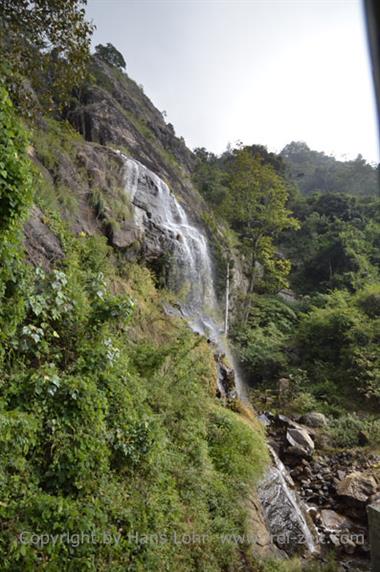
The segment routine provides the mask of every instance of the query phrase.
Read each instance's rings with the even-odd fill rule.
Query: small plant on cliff
[[[114,66],[120,69],[126,69],[126,64],[125,60],[123,56],[110,42],[105,45],[99,44],[95,48],[95,54],[101,59],[110,65]]]

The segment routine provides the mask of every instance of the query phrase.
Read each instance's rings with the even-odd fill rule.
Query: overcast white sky
[[[368,161],[379,161],[374,97],[361,2],[357,0],[88,0],[87,13],[97,26],[93,44],[112,42],[123,54],[127,63],[127,72],[138,83],[144,85],[145,92],[159,109],[168,111],[168,119],[190,147],[202,146],[217,153],[239,140],[247,144],[258,143],[266,145],[270,150],[279,151],[291,140],[304,140],[312,148],[342,157],[353,158],[360,152]]]

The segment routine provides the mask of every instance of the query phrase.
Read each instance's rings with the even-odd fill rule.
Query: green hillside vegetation
[[[227,264],[240,263],[247,287],[236,291],[229,335],[253,392],[253,404],[296,413],[319,410],[336,417],[330,429],[337,447],[357,447],[359,434],[366,434],[369,447],[379,447],[380,362],[379,203],[374,190],[375,170],[360,159],[345,164],[293,143],[279,156],[258,145],[229,149],[219,157],[201,148],[192,153],[142,91],[123,71],[128,63],[112,45],[98,46],[92,59],[89,50],[91,32],[81,0],[49,0],[43,3],[5,2],[0,7],[0,393],[0,519],[0,568],[6,572],[58,572],[107,571],[292,572],[306,568],[299,560],[259,562],[246,536],[256,533],[251,499],[270,462],[265,432],[252,409],[235,398],[218,398],[215,347],[204,338],[192,332],[185,320],[168,315],[165,308],[178,302],[143,259],[113,245],[114,236],[132,217],[132,206],[121,186],[121,168],[113,149],[120,147],[167,179],[198,223],[203,221],[214,249],[219,295],[223,292]],[[288,376],[292,383],[287,403],[279,404],[274,389],[280,376]],[[37,256],[32,257],[28,229],[33,218],[39,225]],[[54,241],[56,256],[41,255],[44,239]],[[335,564],[326,564],[324,572],[334,572]],[[321,568],[311,562],[309,572]]]
[[[380,424],[378,420],[380,377],[380,322],[379,307],[380,201],[368,186],[353,194],[354,185],[338,192],[335,186],[324,193],[315,186],[312,193],[303,195],[301,185],[289,181],[286,167],[287,153],[278,157],[259,146],[248,146],[226,151],[220,158],[202,149],[196,150],[197,162],[194,181],[217,217],[233,233],[232,248],[246,256],[246,273],[252,287],[245,296],[241,295],[237,311],[233,319],[231,334],[248,380],[254,389],[254,402],[259,405],[266,390],[274,389],[278,378],[291,377],[293,393],[289,407],[296,413],[318,409],[339,417],[341,425],[351,428],[345,439],[338,426],[341,445],[357,446],[359,430],[363,428],[371,437],[371,444],[380,445]],[[252,246],[247,238],[259,235],[260,255],[252,264]],[[362,419],[351,416],[359,404]],[[282,287],[292,288],[285,296],[278,295]],[[250,217],[250,205],[256,205],[256,212]],[[350,176],[359,184],[357,171]],[[376,173],[367,165],[363,171]],[[243,188],[238,181],[247,181],[247,186]],[[270,201],[275,195],[277,207]],[[344,168],[351,166],[333,161]]]
[[[360,154],[354,160],[340,161],[322,152],[312,150],[303,142],[291,142],[281,151],[280,156],[285,162],[290,180],[296,183],[302,193],[308,194],[318,192],[341,193],[366,196],[376,196],[379,191],[379,172],[376,166],[369,164]]]
[[[1,211],[1,399],[1,515],[3,530],[0,545],[2,570],[152,570],[157,569],[206,570],[237,569],[247,547],[220,542],[221,534],[243,534],[248,524],[244,500],[262,474],[268,459],[264,435],[254,418],[245,418],[215,402],[215,367],[213,353],[206,341],[191,333],[183,321],[170,318],[161,310],[166,293],[158,293],[148,270],[117,257],[102,237],[73,236],[56,211],[45,209],[45,220],[59,235],[66,257],[51,271],[31,267],[25,260],[21,238],[22,224],[32,199],[31,164],[26,155],[26,137],[2,88],[1,110],[2,132]],[[38,545],[18,542],[19,534],[95,534],[100,540],[105,532],[120,539],[112,543],[75,542]],[[178,535],[205,534],[205,543],[192,544],[156,541],[162,534],[170,539],[174,532]],[[152,542],[136,542],[136,536],[152,535]]]

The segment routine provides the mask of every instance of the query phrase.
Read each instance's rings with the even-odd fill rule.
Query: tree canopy
[[[126,69],[126,64],[125,60],[123,56],[110,42],[105,45],[99,44],[95,48],[95,54],[101,59],[110,65],[114,66],[120,69]]]
[[[85,20],[85,8],[86,0],[3,0],[0,4],[0,51],[2,72],[6,79],[7,88],[13,99],[20,105],[24,104],[24,109],[30,107],[31,102],[36,100],[32,91],[37,91],[39,100],[58,103],[75,86],[79,85],[86,72],[91,34],[94,26]]]
[[[354,160],[340,161],[322,152],[311,150],[306,143],[293,141],[284,147],[280,155],[287,167],[289,179],[297,184],[302,193],[309,194],[315,192],[345,193],[356,195],[376,195],[379,191],[379,172],[375,165],[368,164],[360,154]]]

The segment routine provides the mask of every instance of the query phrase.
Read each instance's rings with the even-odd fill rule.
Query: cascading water
[[[275,543],[286,552],[291,553],[307,551],[312,554],[318,551],[312,533],[301,508],[300,502],[295,493],[291,488],[293,484],[287,470],[273,449],[270,446],[270,452],[273,460],[273,464],[269,469],[258,490],[259,496],[272,537]]]
[[[181,305],[181,313],[188,321],[193,330],[211,339],[234,367],[236,389],[240,397],[245,397],[244,387],[238,375],[236,366],[223,335],[223,328],[215,292],[211,260],[206,238],[198,228],[190,224],[186,213],[164,181],[140,162],[122,155],[125,166],[125,187],[133,205],[135,222],[145,236],[154,235],[159,240],[162,250],[175,259],[175,264],[169,264],[168,282],[172,289],[183,294],[183,301]]]
[[[245,388],[238,375],[236,366],[223,335],[223,328],[215,292],[211,260],[206,238],[199,229],[190,224],[185,211],[164,181],[141,163],[121,154],[125,165],[125,187],[134,209],[134,221],[144,237],[144,241],[152,241],[153,249],[168,254],[175,260],[175,264],[169,264],[168,282],[173,290],[183,294],[180,313],[186,318],[193,330],[211,339],[223,354],[224,353],[235,370],[235,382],[237,394],[241,399],[246,400]],[[303,539],[307,549],[311,552],[316,551],[313,538],[294,492],[289,488],[287,471],[273,450],[273,463],[261,485],[259,494],[270,529],[273,535],[289,532]],[[223,387],[218,388],[223,392]]]

